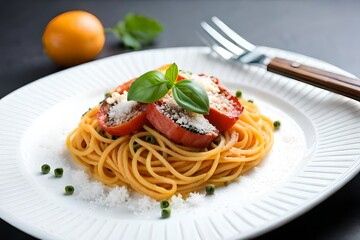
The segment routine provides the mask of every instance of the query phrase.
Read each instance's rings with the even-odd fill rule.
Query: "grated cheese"
[[[212,78],[205,75],[201,75],[201,76],[194,74],[183,74],[183,78],[184,77],[195,82],[204,87],[208,94],[210,105],[210,107],[212,107],[222,112],[233,113],[234,110],[233,107],[234,102],[222,93],[219,87],[219,85],[214,82]],[[239,113],[234,113],[235,116]]]
[[[77,197],[84,200],[89,200],[94,201],[103,197],[105,193],[103,184],[99,182],[95,181],[90,181],[86,184],[84,184],[77,187],[75,186],[76,191],[77,193]]]
[[[186,205],[184,199],[183,199],[181,194],[177,194],[179,195],[173,195],[170,200],[171,207],[175,209],[182,209],[186,207]]]
[[[159,206],[159,203],[155,200],[147,196],[144,196],[136,201],[135,204],[130,204],[128,207],[128,209],[134,213],[136,215],[141,215],[150,210],[155,208]]]
[[[142,215],[159,206],[159,202],[147,196],[143,196],[138,194],[131,196],[130,191],[125,186],[110,188],[95,180],[91,180],[89,175],[83,170],[70,170],[69,167],[70,176],[75,187],[74,195],[77,199],[88,201],[93,205],[102,206],[109,208],[126,206],[134,215]],[[204,204],[205,198],[205,194],[194,192],[189,194],[188,198],[184,200],[181,194],[173,195],[170,200],[171,208],[179,210],[183,210],[195,207],[199,207]]]
[[[203,87],[204,87],[207,92],[213,94],[220,93],[220,90],[217,84],[209,77],[205,75],[202,75],[200,76],[196,74],[182,74],[183,77],[187,79],[191,80],[197,83]]]
[[[81,170],[75,170],[71,172],[71,177],[74,182],[80,185],[84,185],[88,183],[89,181],[89,176],[85,171]]]
[[[188,112],[177,104],[173,98],[169,97],[165,97],[162,104],[156,106],[159,111],[167,117],[172,120],[181,127],[192,132],[200,134],[205,134],[216,131],[216,128],[211,124],[209,122],[202,114],[192,113],[194,112]]]
[[[120,187],[116,186],[116,187],[111,189],[108,193],[108,194],[104,196],[97,199],[96,202],[98,205],[102,205],[108,207],[120,207],[120,206],[128,201],[129,201],[130,197],[129,192],[125,186]]]
[[[125,186],[112,188],[110,189],[98,181],[94,181],[90,180],[89,175],[85,171],[81,170],[71,170],[70,175],[72,180],[75,184],[75,191],[74,193],[77,198],[83,200],[88,200],[92,204],[94,204],[109,207],[117,207],[126,202],[130,199],[130,195],[128,190]]]
[[[186,200],[186,201],[189,205],[189,206],[193,207],[197,207],[203,205],[205,200],[205,194],[203,194],[196,192],[191,192],[189,197]]]
[[[135,108],[138,103],[135,101],[127,101],[127,91],[124,91],[124,93],[120,95],[120,94],[116,92],[112,93],[112,96],[106,99],[106,100],[109,104],[109,100],[110,102],[115,103],[110,109],[108,113],[108,119],[109,117],[108,125],[118,125],[124,123],[128,121],[139,113],[139,111],[135,109]]]

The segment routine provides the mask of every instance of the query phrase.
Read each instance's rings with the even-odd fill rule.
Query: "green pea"
[[[278,120],[277,120],[273,122],[273,127],[274,125],[275,129],[277,129],[281,126],[281,122]]]
[[[41,166],[41,170],[42,174],[46,174],[49,173],[51,168],[50,167],[48,164],[44,164]]]
[[[168,208],[170,205],[169,201],[165,199],[161,201],[160,204],[161,209]]]
[[[165,219],[165,218],[169,218],[171,215],[171,208],[167,207],[169,208],[163,208],[161,211],[161,217]]]
[[[58,178],[62,177],[63,173],[63,168],[56,168],[54,171],[55,177]]]
[[[205,190],[207,195],[213,195],[215,191],[215,185],[211,184],[210,184],[206,186]]]
[[[237,90],[235,94],[237,98],[241,98],[242,96],[242,91],[241,90]]]
[[[74,187],[70,185],[69,185],[65,187],[65,194],[68,195],[72,195],[74,192]]]
[[[155,144],[156,142],[155,138],[151,135],[147,135],[145,138],[145,142],[146,141],[150,143]]]

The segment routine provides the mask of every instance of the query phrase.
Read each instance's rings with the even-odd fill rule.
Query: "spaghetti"
[[[241,116],[231,128],[218,136],[207,148],[193,148],[175,144],[148,125],[144,125],[142,130],[131,134],[119,137],[114,137],[108,133],[104,132],[98,123],[97,116],[100,106],[97,106],[89,111],[82,117],[78,127],[69,134],[66,140],[66,145],[75,160],[87,169],[96,179],[109,186],[126,185],[139,192],[157,200],[170,198],[174,194],[180,193],[185,195],[191,192],[202,190],[210,183],[219,186],[229,183],[259,164],[264,157],[270,150],[273,144],[273,123],[266,117],[262,115],[256,105],[240,98],[244,111]],[[146,141],[147,136],[152,136],[156,142]]]

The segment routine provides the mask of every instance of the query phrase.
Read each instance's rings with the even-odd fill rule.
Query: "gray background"
[[[61,70],[49,60],[42,50],[41,39],[42,33],[46,25],[54,16],[65,11],[81,9],[94,13],[102,22],[106,26],[111,26],[130,12],[141,13],[159,20],[166,28],[154,44],[147,48],[157,48],[187,46],[198,46],[203,45],[194,32],[200,29],[199,24],[201,20],[209,20],[211,16],[216,15],[253,43],[297,52],[329,62],[360,77],[360,1],[295,1],[275,0],[231,1],[209,0],[183,1],[179,0],[167,1],[151,0],[145,1],[120,1],[100,0],[96,1],[66,0],[20,0],[16,1],[0,0],[0,97],[4,97],[12,91],[39,78]],[[360,190],[360,177],[357,176],[339,191],[309,212],[287,224],[258,238],[261,239],[279,239],[300,238],[323,239],[360,239]],[[98,59],[128,51],[121,47],[113,36],[108,36],[106,44]],[[27,239],[32,237],[0,220],[0,232],[5,236],[20,239]]]

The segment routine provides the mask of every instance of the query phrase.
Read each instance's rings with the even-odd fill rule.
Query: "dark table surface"
[[[156,18],[167,28],[152,46],[147,48],[159,48],[185,46],[197,46],[202,45],[194,32],[198,29],[200,20],[207,20],[214,15],[218,16],[249,40],[257,44],[279,48],[300,53],[326,61],[354,74],[360,77],[360,1],[314,1],[310,0],[300,1],[291,0],[219,1],[208,1],[204,0],[190,1],[179,0],[167,1],[152,0],[136,1],[99,1],[49,0],[38,1],[20,0],[16,1],[0,1],[0,27],[1,31],[0,40],[0,80],[1,84],[0,93],[1,98],[18,88],[24,85],[61,69],[51,62],[43,52],[41,42],[42,33],[46,25],[54,16],[65,11],[82,9],[91,12],[97,16],[105,26],[112,26],[129,12],[137,12]],[[358,174],[354,179],[318,206],[294,220],[274,230],[259,237],[258,239],[360,239],[360,177]],[[0,219],[0,230],[1,236],[8,236],[8,239],[31,239],[32,237],[8,224]],[[114,37],[108,36],[105,47],[97,59],[129,51],[119,45]]]

